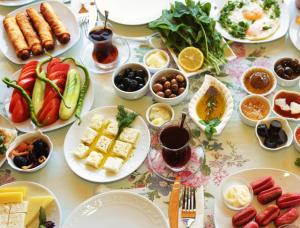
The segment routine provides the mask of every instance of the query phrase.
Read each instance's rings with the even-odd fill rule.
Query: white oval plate
[[[11,122],[5,117],[0,114],[0,127],[5,128],[12,129],[10,130],[15,130],[17,136],[17,132],[15,128]],[[3,156],[2,160],[1,158],[0,161],[0,168],[1,168],[3,164],[4,164],[6,160],[6,156]],[[14,141],[14,140],[10,143],[12,144]]]
[[[294,193],[298,191],[299,193],[300,185],[300,180],[299,176],[284,170],[267,168],[259,168],[255,169],[250,169],[241,171],[234,174],[230,176],[223,180],[224,183],[230,179],[235,178],[242,179],[249,183],[253,181],[261,178],[264,176],[272,176],[274,179],[276,184],[283,188],[283,192],[289,192]],[[215,205],[214,216],[215,220],[215,224],[217,228],[232,227],[232,216],[237,212],[227,208],[224,203],[221,194],[220,190],[216,196]],[[275,203],[273,202],[266,205],[262,205],[256,200],[255,196],[252,204],[257,210],[259,212],[263,210],[267,206]],[[300,217],[293,224],[300,226]],[[272,223],[272,225],[267,227],[274,227]],[[220,186],[218,189],[222,189]]]
[[[66,220],[62,228],[81,228],[85,227],[94,228],[104,227],[109,228],[155,228],[168,228],[167,220],[159,208],[146,198],[135,193],[119,190],[108,192],[94,196],[84,202],[76,208],[71,213]]]
[[[127,25],[141,25],[146,24],[150,22],[159,18],[162,14],[162,10],[170,8],[170,3],[172,3],[172,0],[163,0],[165,1],[157,0],[129,0],[125,1],[115,0],[97,0],[96,3],[97,7],[100,11],[102,15],[105,15],[105,10],[109,11],[109,20],[120,24]]]
[[[194,95],[190,101],[189,106],[189,114],[192,119],[199,128],[204,131],[206,127],[203,124],[199,123],[199,116],[197,115],[196,108],[198,102],[201,98],[206,92],[209,88],[212,85],[216,86],[223,94],[224,97],[226,101],[226,104],[225,111],[218,126],[216,126],[216,135],[219,135],[223,130],[230,119],[233,111],[234,103],[231,92],[223,83],[214,77],[210,75],[205,75],[205,79],[204,79],[203,83],[199,89]]]
[[[292,19],[289,29],[289,36],[291,41],[295,47],[296,48],[300,51],[300,39],[299,35],[300,31],[300,25],[296,23],[296,18],[300,15],[298,12],[297,15]]]
[[[19,6],[23,5],[28,4],[35,1],[36,0],[0,0],[0,6]]]
[[[14,125],[19,131],[24,132],[30,132],[35,131],[39,129],[42,132],[46,132],[55,130],[63,127],[70,124],[76,120],[76,118],[74,115],[68,120],[64,121],[59,119],[51,125],[39,128],[34,125],[31,121],[30,119],[20,123],[13,123]],[[90,84],[87,93],[84,99],[81,115],[83,115],[88,112],[91,108],[93,104],[94,96],[92,80],[91,79]],[[8,110],[9,110],[9,104],[10,102],[13,89],[5,87],[6,89],[3,94],[7,98],[4,102],[6,115],[7,115],[10,120],[11,116],[11,115]],[[11,76],[10,79],[15,80],[17,80],[21,71],[21,69],[20,69]],[[82,72],[80,75],[81,75],[82,81],[84,80],[84,76]]]
[[[70,41],[67,44],[63,45],[56,41],[56,45],[54,50],[49,52],[53,56],[57,56],[65,52],[71,48],[78,41],[80,37],[80,30],[79,25],[74,14],[67,6],[62,3],[58,1],[46,1],[51,5],[58,16],[66,27],[70,33],[71,37]],[[26,60],[22,60],[18,58],[12,45],[8,37],[3,25],[3,21],[4,17],[0,18],[0,48],[3,54],[11,61],[17,64],[25,64],[32,60],[43,60],[48,58],[48,56],[44,54],[40,56],[32,56]],[[8,15],[15,15],[20,12],[26,11],[26,9],[31,7],[39,11],[39,7],[42,2],[36,3],[19,8],[9,13]]]
[[[229,40],[231,40],[235,42],[244,43],[264,43],[273,41],[278,39],[284,36],[287,32],[289,28],[290,19],[289,18],[289,8],[287,4],[282,1],[278,0],[280,7],[281,14],[280,15],[280,25],[276,32],[271,36],[265,39],[261,40],[256,40],[254,41],[246,39],[239,39],[234,37],[228,33],[226,29],[223,28],[219,22],[216,23],[216,27],[217,31],[221,33],[223,37]],[[220,12],[223,7],[227,1],[215,1],[216,6],[218,11],[215,17],[217,21],[218,21],[220,14]]]
[[[123,165],[119,172],[115,175],[107,175],[104,169],[96,169],[90,168],[84,164],[83,160],[78,159],[74,156],[74,152],[80,141],[82,133],[89,124],[92,117],[95,113],[100,114],[105,118],[109,118],[111,119],[115,117],[118,111],[116,106],[105,106],[103,107],[97,108],[91,111],[82,117],[82,121],[80,125],[78,125],[78,121],[75,121],[67,133],[65,138],[64,145],[64,152],[65,158],[69,166],[75,174],[86,180],[94,182],[103,183],[111,182],[119,180],[129,175],[137,169],[143,162],[147,156],[148,152],[150,148],[150,133],[147,125],[141,116],[138,116],[133,123],[131,127],[138,129],[140,132],[140,136],[136,145],[136,147],[132,155]],[[132,110],[126,109],[130,112]]]
[[[40,184],[34,182],[24,181],[15,181],[17,182],[13,182],[6,184],[2,185],[1,188],[5,187],[9,187],[24,186],[28,188],[28,193],[27,199],[28,197],[39,196],[45,196],[49,195],[53,197],[53,202],[47,207],[46,212],[47,219],[48,221],[52,221],[55,223],[55,227],[61,227],[62,219],[62,211],[59,202],[53,192],[46,187]],[[39,219],[38,218],[29,226],[26,227],[29,228],[34,228],[38,227],[39,223]]]

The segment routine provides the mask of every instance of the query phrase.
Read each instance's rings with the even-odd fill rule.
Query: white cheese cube
[[[105,128],[105,133],[110,134],[108,135],[116,136],[118,132],[118,125],[117,121],[113,120],[111,120],[108,125],[106,129]]]
[[[77,157],[81,159],[87,156],[88,154],[89,147],[81,143],[77,146],[77,147],[74,153]]]
[[[123,161],[122,159],[114,157],[108,157],[103,167],[105,169],[110,172],[117,173],[120,169],[122,165]]]
[[[100,130],[104,123],[104,118],[103,116],[98,114],[94,114],[91,120],[89,127],[97,131],[98,130]]]
[[[139,136],[139,131],[133,128],[125,128],[121,133],[119,139],[126,142],[130,143],[135,144]]]
[[[92,151],[89,155],[86,160],[86,164],[91,166],[95,168],[98,168],[103,158],[103,155],[102,154],[95,151]]]
[[[81,136],[81,141],[89,145],[92,144],[93,140],[94,140],[98,133],[94,130],[88,127],[84,132],[82,138]]]
[[[96,148],[102,152],[105,153],[107,153],[111,145],[113,140],[105,136],[101,136],[96,145]]]
[[[0,204],[0,215],[4,215],[7,214],[7,216],[10,212],[10,207],[12,207],[8,204]]]
[[[299,104],[295,102],[291,102],[290,106],[291,108],[291,114],[299,114],[300,112],[300,104]]]
[[[18,213],[14,214],[11,214],[9,215],[9,219],[7,228],[24,228],[25,226],[25,213]]]
[[[286,99],[284,98],[280,98],[275,100],[275,105],[279,106],[281,110],[286,111],[290,111],[290,106],[286,103]]]
[[[132,145],[129,143],[124,142],[117,140],[116,141],[112,151],[114,154],[125,159],[129,156],[128,155],[130,152],[132,148]]]
[[[17,213],[26,213],[28,210],[28,201],[24,201],[20,203],[17,203],[11,204],[11,207],[10,214]]]
[[[4,214],[0,213],[0,228],[7,228],[9,216],[8,212],[7,214]]]

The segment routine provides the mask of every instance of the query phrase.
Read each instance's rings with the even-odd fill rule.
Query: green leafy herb
[[[296,166],[300,167],[300,158],[297,158],[295,162],[294,163]]]
[[[220,120],[219,118],[215,118],[209,121],[201,120],[198,121],[202,124],[205,125],[205,134],[208,140],[210,140],[212,137],[216,132],[216,131],[215,127],[219,125],[221,121]]]
[[[7,149],[5,145],[4,144],[5,139],[4,136],[1,135],[0,138],[0,154],[3,155],[6,151]]]
[[[272,15],[269,17],[274,18],[278,18],[280,15],[280,7],[278,3],[278,0],[264,0],[263,7],[264,10],[268,10],[271,9],[272,11]]]
[[[119,131],[118,129],[118,135],[122,132],[124,128],[129,127],[138,115],[137,113],[133,112],[127,112],[124,107],[125,106],[119,105],[118,106],[118,113],[116,117],[116,118],[118,122]]]
[[[40,207],[39,214],[39,228],[43,228],[47,227],[45,226],[46,222],[46,213],[44,208],[42,207]]]
[[[268,30],[272,28],[271,26],[263,26],[262,29],[264,30]]]
[[[194,0],[185,0],[185,4],[181,2],[176,1],[171,6],[170,10],[164,10],[161,17],[158,19],[149,23],[149,28],[157,30],[166,41],[166,45],[174,50],[178,54],[183,49],[187,47],[192,46],[199,48],[203,53],[205,57],[205,65],[214,68],[218,74],[220,71],[219,65],[226,63],[224,52],[225,46],[221,34],[215,30],[216,21],[210,17],[211,3],[208,2],[202,3],[200,1],[196,3]]]

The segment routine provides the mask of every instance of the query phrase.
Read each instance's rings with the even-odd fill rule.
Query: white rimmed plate
[[[190,101],[189,106],[189,114],[192,119],[200,128],[200,129],[204,131],[206,126],[202,125],[204,124],[199,123],[199,116],[197,115],[196,108],[198,102],[208,89],[212,85],[218,88],[223,95],[226,102],[225,111],[220,121],[220,125],[216,126],[216,135],[220,134],[230,119],[233,111],[234,103],[231,92],[223,83],[214,77],[209,75],[205,75],[205,77],[204,81],[202,85],[199,89],[194,95]]]
[[[126,1],[114,0],[97,0],[96,3],[97,7],[100,11],[102,15],[105,15],[105,10],[109,11],[109,20],[120,24],[127,25],[141,25],[146,24],[152,21],[157,19],[161,16],[162,10],[170,8],[170,4],[173,0],[163,0],[165,1],[157,0],[130,0]]]
[[[37,1],[35,0],[0,0],[0,6],[19,6],[31,3],[32,2]]]
[[[13,124],[5,117],[0,114],[0,128],[6,128],[10,129],[15,132],[15,136],[17,136],[17,132]],[[3,157],[2,155],[2,158],[0,158],[0,169],[1,167],[5,162],[6,160],[5,152]],[[14,139],[13,141],[9,144],[13,143]]]
[[[241,179],[249,183],[253,181],[261,178],[264,176],[272,176],[274,179],[276,184],[283,188],[283,192],[289,192],[294,193],[300,190],[300,180],[299,176],[284,170],[277,169],[261,168],[251,169],[245,170],[235,173],[223,180],[223,183],[228,180],[232,178],[236,178]],[[221,190],[216,196],[215,203],[215,208],[214,212],[215,224],[217,228],[232,227],[232,217],[236,212],[227,208],[224,203],[221,194]],[[252,205],[256,208],[258,212],[262,211],[265,207],[271,204],[275,204],[272,202],[266,205],[262,205],[256,200],[256,196],[255,199],[252,201]],[[300,225],[300,216],[294,223],[294,225]],[[270,227],[274,227],[272,224]]]
[[[58,16],[64,24],[70,33],[71,37],[70,41],[67,44],[63,45],[56,41],[56,45],[54,50],[49,52],[53,56],[57,56],[65,52],[71,48],[78,41],[80,37],[80,30],[79,25],[74,14],[67,6],[62,3],[58,1],[46,1],[51,5]],[[11,61],[17,64],[25,64],[32,60],[43,60],[48,58],[48,56],[44,54],[40,56],[32,56],[26,60],[22,60],[18,58],[5,30],[3,25],[3,21],[4,17],[0,18],[0,48],[3,54]],[[27,8],[31,7],[39,11],[39,9],[41,2],[36,3],[19,8],[9,13],[8,15],[15,15],[20,12],[25,12]]]
[[[17,182],[13,182],[6,184],[2,185],[1,188],[6,187],[13,187],[22,186],[27,187],[28,191],[27,195],[28,194],[27,199],[29,198],[28,197],[41,196],[48,196],[48,195],[52,196],[54,200],[53,201],[46,209],[46,214],[48,222],[49,221],[53,221],[58,228],[61,227],[62,219],[62,211],[59,202],[54,194],[51,190],[44,186],[40,184],[32,182],[26,181],[15,181]],[[34,228],[38,227],[39,223],[39,221],[38,217],[26,228]]]
[[[296,48],[300,51],[300,25],[296,23],[296,18],[300,16],[300,15],[298,12],[297,15],[292,19],[289,29],[289,36],[291,41],[295,47]]]
[[[94,196],[84,202],[73,210],[64,223],[63,228],[80,228],[88,226],[90,228],[106,227],[107,228],[120,228],[118,227],[127,228],[168,228],[169,226],[165,217],[159,208],[152,202],[146,198],[136,193],[125,191],[118,190],[114,191],[111,191]]]
[[[241,43],[264,43],[273,41],[278,39],[284,36],[287,32],[289,28],[290,21],[289,16],[289,8],[287,4],[285,2],[278,0],[278,2],[280,6],[280,13],[281,11],[280,18],[280,23],[279,27],[275,33],[269,37],[265,39],[261,40],[256,40],[254,41],[246,39],[239,39],[234,37],[227,32],[227,30],[222,27],[220,23],[217,22],[216,27],[217,31],[219,31],[222,35],[226,39]],[[214,11],[218,11],[215,13],[215,17],[217,21],[219,20],[220,12],[223,7],[228,1],[215,1],[216,7],[218,8]]]
[[[86,128],[88,126],[91,119],[94,114],[101,114],[104,118],[111,119],[115,118],[118,112],[116,106],[105,106],[94,109],[82,117],[82,121],[80,125],[78,125],[78,121],[74,122],[74,123],[70,128],[66,136],[64,143],[64,153],[66,161],[69,166],[73,172],[82,178],[86,180],[94,182],[103,183],[111,182],[119,180],[129,175],[137,169],[143,162],[147,156],[148,152],[150,148],[150,133],[146,123],[141,116],[138,116],[133,123],[132,127],[140,131],[140,136],[137,142],[136,147],[132,155],[123,165],[118,173],[114,175],[108,175],[104,169],[96,169],[88,167],[84,162],[84,159],[77,159],[74,154],[75,149],[79,144],[82,133]],[[126,109],[130,112],[132,110]]]
[[[34,131],[38,129],[43,132],[46,132],[58,129],[70,124],[76,120],[75,116],[74,115],[68,120],[64,121],[59,119],[51,125],[38,128],[32,123],[30,119],[20,123],[13,123],[14,125],[19,131],[24,132],[30,132]],[[83,105],[82,108],[81,115],[83,115],[88,112],[91,108],[93,104],[94,96],[92,81],[91,81],[86,95],[84,99]],[[4,106],[6,114],[7,115],[9,119],[11,119],[11,115],[8,110],[9,110],[9,104],[10,102],[13,89],[9,88],[6,87],[5,91],[3,91],[3,93],[6,98],[4,102]],[[17,80],[21,71],[21,69],[16,72],[9,78],[12,80]],[[82,72],[80,73],[82,80],[82,84],[84,81],[84,76]]]

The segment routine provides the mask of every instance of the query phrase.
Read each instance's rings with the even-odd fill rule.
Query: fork
[[[182,206],[181,215],[182,222],[183,222],[186,228],[188,228],[194,223],[196,216],[196,201],[195,192],[196,192],[195,188],[184,186],[184,190]]]
[[[79,21],[79,23],[81,27],[81,29],[84,35],[87,36],[88,34],[88,29],[89,17],[88,15],[85,15],[81,16],[81,17]]]

